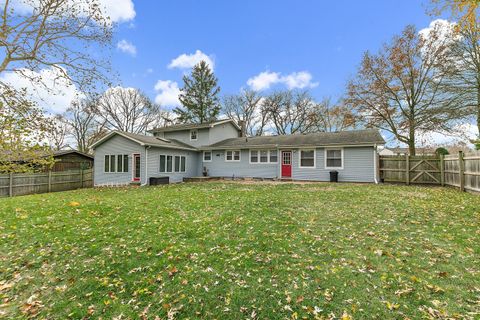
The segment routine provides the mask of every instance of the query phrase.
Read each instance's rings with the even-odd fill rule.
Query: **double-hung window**
[[[197,140],[198,136],[198,131],[196,130],[191,130],[190,133],[190,140],[195,141]]]
[[[211,162],[212,160],[212,152],[210,151],[204,151],[203,156],[203,162]]]
[[[225,156],[225,161],[229,162],[233,162],[236,161],[236,162],[240,161],[240,150],[228,150],[230,151],[226,151]]]
[[[342,169],[343,167],[343,149],[326,149],[325,153],[325,157],[326,161],[325,166],[328,170],[330,168],[333,169]]]
[[[315,150],[311,149],[312,150],[300,150],[300,167],[303,168],[315,168]]]

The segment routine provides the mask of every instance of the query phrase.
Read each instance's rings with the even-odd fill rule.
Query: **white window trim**
[[[250,149],[249,152],[249,164],[257,165],[274,164],[278,164],[279,155],[279,151],[277,150],[276,149],[277,155],[277,160],[276,162],[272,162],[270,161],[271,157],[271,151],[273,151],[273,149]],[[260,152],[262,151],[267,151],[268,162],[261,162],[260,159]],[[252,151],[257,152],[258,161],[256,162],[252,162],[251,159]]]
[[[213,156],[213,152],[211,151],[204,151],[203,154],[203,162],[212,162]],[[210,160],[205,160],[205,153],[210,153]]]
[[[316,149],[307,148],[305,149],[300,149],[298,150],[299,168],[306,169],[316,169]],[[302,166],[301,163],[301,157],[302,151],[312,151],[314,152],[313,156],[314,164],[313,166]]]
[[[324,153],[324,165],[325,169],[338,170],[343,170],[344,168],[344,148],[335,148],[331,147],[333,148],[325,148]],[[328,167],[327,164],[327,151],[330,150],[340,150],[341,152],[341,167]]]
[[[198,131],[197,129],[193,129],[191,130],[190,131],[190,141],[197,141],[198,139]],[[192,138],[192,132],[195,132],[196,133],[195,136],[197,138],[193,139]]]
[[[225,162],[240,162],[241,160],[241,150],[226,150],[225,153]],[[227,160],[227,152],[230,151],[232,152],[232,160]],[[234,152],[238,152],[239,154],[239,160],[235,160],[234,157]]]
[[[158,166],[159,171],[157,172],[165,174],[167,173],[170,174],[183,174],[187,172],[187,161],[188,157],[186,155],[174,154],[173,155],[169,154],[159,154],[158,156],[159,164],[159,168]],[[172,157],[172,171],[167,171],[167,157],[170,156]],[[161,166],[160,162],[160,158],[161,156],[165,156],[165,170],[166,171],[162,172],[160,167]],[[180,157],[180,161],[179,166],[180,171],[176,172],[175,169],[175,157]],[[181,171],[181,158],[184,157],[185,159],[185,171]]]

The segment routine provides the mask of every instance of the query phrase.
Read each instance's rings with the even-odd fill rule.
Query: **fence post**
[[[460,187],[460,191],[465,191],[465,184],[464,165],[464,158],[463,151],[459,151],[459,171]]]
[[[52,178],[52,172],[50,169],[48,172],[48,190],[49,194],[51,192]]]
[[[9,177],[9,197],[13,197],[13,172],[10,172]]]
[[[440,157],[440,177],[441,185],[444,186],[445,186],[445,175],[444,158],[444,154],[441,154]]]
[[[407,154],[405,155],[406,159],[406,167],[405,171],[406,175],[406,185],[409,185],[410,183],[410,158],[409,154]]]

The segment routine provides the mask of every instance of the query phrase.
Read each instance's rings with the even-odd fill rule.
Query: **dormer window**
[[[197,140],[198,132],[197,130],[191,130],[190,133],[190,140],[194,141]]]

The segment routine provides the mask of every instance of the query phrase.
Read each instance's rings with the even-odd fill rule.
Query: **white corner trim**
[[[299,162],[298,167],[302,169],[316,169],[316,163],[317,165],[316,156],[316,149],[314,148],[303,148],[298,150],[298,158]],[[311,166],[302,166],[301,163],[301,155],[302,151],[314,151],[314,164],[311,168]]]
[[[342,147],[330,147],[324,149],[324,166],[325,170],[343,170],[344,168],[344,148]],[[341,167],[328,167],[327,164],[327,151],[330,150],[340,150],[341,152]]]

